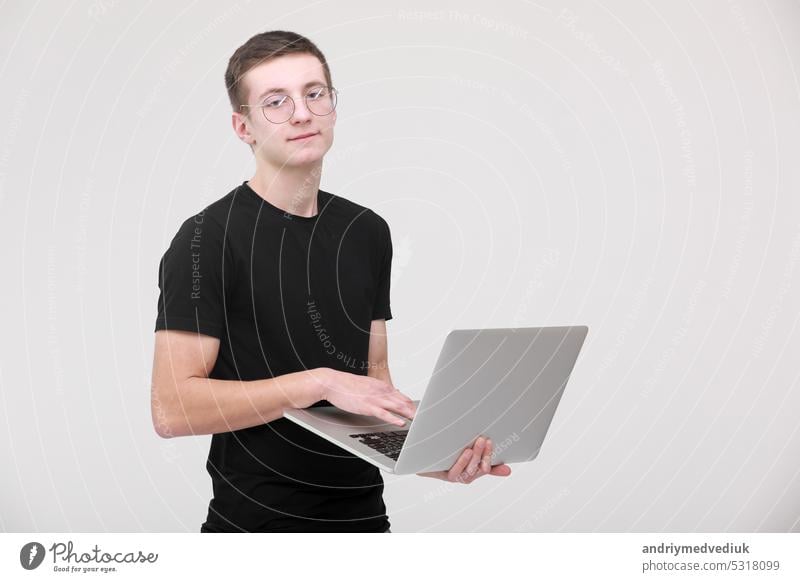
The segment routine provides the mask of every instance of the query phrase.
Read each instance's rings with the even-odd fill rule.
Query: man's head
[[[278,170],[286,166],[304,166],[318,162],[331,147],[336,116],[335,109],[326,114],[336,102],[329,67],[323,54],[310,40],[296,33],[285,31],[269,31],[254,36],[236,50],[230,59],[225,75],[226,86],[232,108],[232,125],[239,138],[250,145],[257,158]],[[313,137],[299,140],[292,139],[307,133],[315,133]]]

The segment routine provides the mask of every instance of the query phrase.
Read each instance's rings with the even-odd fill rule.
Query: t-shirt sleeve
[[[158,303],[155,330],[184,330],[221,338],[225,327],[225,279],[230,279],[230,264],[224,263],[224,231],[203,210],[183,223],[159,263],[158,281],[160,292]]]
[[[382,258],[380,262],[377,288],[372,318],[373,320],[380,319],[389,320],[393,318],[390,305],[390,291],[391,265],[393,254],[393,250],[391,238],[391,233],[388,225],[382,218],[380,221],[383,227],[381,230],[384,241],[384,250]]]

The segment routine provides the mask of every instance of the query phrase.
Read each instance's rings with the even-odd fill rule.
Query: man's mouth
[[[294,141],[307,139],[314,136],[318,134],[318,132],[314,132],[312,133],[305,133],[290,139],[289,141]]]

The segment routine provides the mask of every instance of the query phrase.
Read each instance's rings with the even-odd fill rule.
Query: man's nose
[[[294,107],[294,111],[292,116],[292,120],[303,121],[310,119],[313,114],[311,112],[308,108],[305,99],[295,99]]]

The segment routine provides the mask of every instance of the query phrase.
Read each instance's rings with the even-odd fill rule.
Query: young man
[[[201,532],[333,531],[382,532],[389,530],[379,469],[281,417],[284,409],[332,404],[347,411],[371,415],[401,426],[416,413],[413,402],[393,386],[387,363],[386,320],[393,318],[390,308],[391,235],[386,220],[367,208],[319,189],[323,158],[333,143],[337,98],[326,59],[312,41],[292,32],[272,31],[254,36],[232,54],[225,76],[235,134],[252,148],[256,163],[255,175],[183,223],[160,262],[151,412],[156,431],[161,437],[213,434],[207,466],[214,493]],[[467,483],[485,474],[508,475],[508,466],[489,467],[492,446],[478,439],[451,469],[423,475]]]

